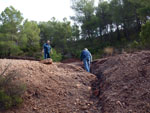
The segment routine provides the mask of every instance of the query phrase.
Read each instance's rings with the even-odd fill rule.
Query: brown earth
[[[1,73],[10,62],[12,64],[9,70],[19,70],[23,75],[17,78],[17,79],[22,81],[26,83],[28,88],[24,96],[24,104],[18,108],[7,111],[0,113],[150,113],[150,51],[143,51],[130,54],[123,54],[97,60],[92,63],[92,74],[85,72],[81,66],[81,62],[67,63],[54,63],[50,65],[41,64],[37,61],[17,60],[12,60],[0,59],[0,71]],[[93,98],[93,94],[99,98]],[[97,75],[98,79],[94,76]]]
[[[95,88],[94,94],[99,98],[100,107],[102,107],[102,113],[150,113],[150,51],[141,51],[143,52],[138,52],[131,54],[124,54],[116,56],[106,58],[97,60],[93,62],[92,67],[92,72],[96,75],[98,76],[99,80],[94,82],[93,85]]]
[[[92,97],[91,84],[92,81],[95,81],[96,78],[95,75],[85,72],[80,66],[80,64],[76,65],[77,64],[70,64],[54,63],[50,65],[43,64],[36,61],[20,60],[16,60],[0,59],[0,73],[6,68],[9,63],[11,63],[11,66],[10,66],[8,71],[15,70],[19,71],[22,75],[16,78],[16,79],[20,80],[26,84],[27,86],[27,92],[26,90],[24,97],[23,95],[24,101],[24,103],[19,108],[10,110],[8,111],[3,111],[0,113],[100,113],[99,107],[97,107],[97,100]]]

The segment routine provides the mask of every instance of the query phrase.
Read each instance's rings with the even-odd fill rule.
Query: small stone
[[[47,64],[52,64],[53,63],[52,59],[48,58],[48,59],[41,60],[40,63]]]
[[[88,108],[88,106],[84,105],[86,106],[82,106],[81,109],[83,110],[87,110]]]
[[[88,86],[88,90],[91,90],[93,88],[89,87]]]
[[[35,106],[33,109],[34,111],[38,109],[36,108]]]
[[[81,87],[81,84],[76,84],[76,87],[79,88]]]

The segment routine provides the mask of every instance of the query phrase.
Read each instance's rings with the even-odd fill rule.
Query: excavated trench
[[[92,65],[91,70],[93,74],[97,76],[98,79],[92,83],[93,90],[93,93],[97,98],[99,101],[99,107],[101,108],[101,112],[104,113],[150,113],[150,61],[150,51],[140,51],[142,52],[138,52],[129,54],[123,54],[106,58],[100,59],[93,62]]]
[[[98,100],[97,105],[100,109],[99,113],[104,113],[103,107],[103,103],[102,99],[99,99],[100,95],[101,97],[102,92],[101,91],[101,87],[103,84],[104,80],[104,76],[102,72],[100,71],[97,73],[95,73],[95,69],[94,66],[97,61],[93,61],[95,62],[92,62],[91,71],[91,73],[95,75],[97,79],[94,80],[96,81],[93,81],[91,85],[93,93],[93,96]]]

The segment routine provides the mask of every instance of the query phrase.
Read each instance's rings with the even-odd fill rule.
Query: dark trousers
[[[90,59],[86,58],[84,60],[83,58],[84,67],[87,72],[90,72]]]
[[[48,53],[44,52],[44,59],[50,58],[50,53]]]

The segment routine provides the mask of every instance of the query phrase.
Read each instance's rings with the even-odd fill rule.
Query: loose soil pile
[[[99,80],[95,82],[94,82],[93,86],[96,88],[94,92],[95,95],[99,97],[100,106],[103,113],[150,113],[150,52],[148,51],[141,51],[143,52],[139,52],[132,54],[124,54],[107,58],[102,59],[94,61],[92,67],[92,72],[98,76]]]
[[[8,71],[15,70],[19,71],[21,74],[21,76],[18,76],[16,79],[20,80],[26,84],[27,86],[27,90],[24,96],[23,95],[24,101],[23,105],[16,109],[13,109],[8,111],[4,111],[1,113],[100,113],[99,108],[95,106],[97,105],[96,101],[93,97],[92,99],[91,82],[96,80],[95,75],[86,72],[79,66],[72,64],[52,63],[54,64],[48,65],[43,64],[36,61],[18,60],[14,60],[0,59],[0,73],[6,68],[9,63],[11,63],[11,66],[10,66]]]

